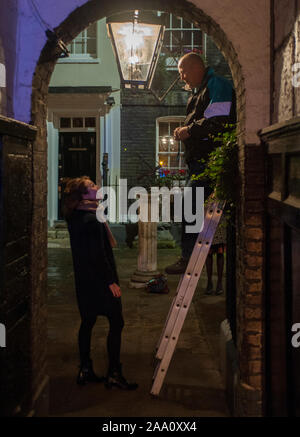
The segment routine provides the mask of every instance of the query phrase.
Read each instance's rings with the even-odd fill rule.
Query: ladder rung
[[[166,345],[169,340],[171,332],[179,312],[182,306],[182,303],[190,282],[194,274],[200,277],[202,269],[206,259],[210,244],[203,245],[199,246],[199,242],[205,241],[211,237],[212,231],[211,230],[214,226],[213,218],[217,215],[218,204],[216,204],[213,209],[209,208],[206,215],[203,230],[200,232],[195,244],[194,249],[185,273],[182,276],[180,283],[177,290],[177,294],[174,299],[168,315],[166,324],[160,339],[156,355],[156,359],[162,359],[163,353],[165,349]],[[198,267],[195,274],[195,267],[198,261],[198,256],[204,256],[203,265]]]
[[[158,344],[157,358],[160,360],[155,369],[151,394],[158,396],[160,391],[172,357],[182,328],[187,314],[204,265],[217,227],[225,206],[225,202],[215,202],[212,206],[207,209],[203,230],[199,234],[196,242],[188,265],[185,273],[182,277],[177,289],[177,294],[173,300],[165,325]],[[204,239],[205,244],[199,244],[203,241]]]

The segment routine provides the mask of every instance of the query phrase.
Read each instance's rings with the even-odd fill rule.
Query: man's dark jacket
[[[77,300],[81,317],[91,317],[100,314],[106,314],[119,298],[115,298],[109,288],[109,284],[118,283],[118,277],[112,249],[106,231],[105,225],[97,220],[96,214],[92,212],[80,210],[75,210],[67,221],[70,238],[72,252]]]
[[[187,103],[187,115],[183,126],[188,126],[188,130],[191,136],[184,141],[185,147],[185,157],[187,164],[202,159],[207,159],[208,155],[217,145],[210,136],[226,131],[225,124],[232,124],[236,122],[236,108],[235,93],[230,81],[222,77],[215,75],[212,68],[207,68],[200,87],[192,94]]]

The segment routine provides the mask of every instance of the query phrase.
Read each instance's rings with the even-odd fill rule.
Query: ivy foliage
[[[207,179],[215,192],[215,196],[219,199],[226,200],[229,207],[234,207],[236,200],[236,189],[238,185],[238,148],[236,130],[236,126],[232,124],[225,125],[226,131],[217,135],[212,140],[217,143],[216,147],[209,155],[207,160],[200,160],[205,165],[205,169],[201,174],[193,175],[192,180]]]

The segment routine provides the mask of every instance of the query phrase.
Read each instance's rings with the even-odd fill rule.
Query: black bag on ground
[[[169,289],[167,283],[167,279],[164,275],[160,275],[156,277],[147,282],[146,286],[149,293],[164,294],[165,294],[169,293]]]

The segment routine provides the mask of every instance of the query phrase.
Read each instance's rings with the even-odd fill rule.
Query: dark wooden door
[[[61,207],[63,200],[63,188],[61,184],[61,179],[68,177],[77,177],[85,175],[90,177],[95,183],[96,179],[96,132],[61,132],[59,135],[59,169],[58,176],[59,174],[58,189],[59,193],[58,198],[58,218],[62,219]]]
[[[294,323],[300,323],[300,120],[298,119],[265,130],[264,139],[267,143],[268,160],[267,162],[268,186],[267,213],[266,270],[266,397],[267,414],[271,416],[300,416],[300,347],[294,348],[291,341],[293,336],[292,327]]]

